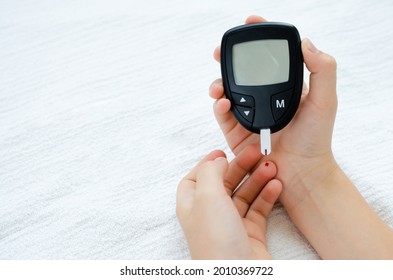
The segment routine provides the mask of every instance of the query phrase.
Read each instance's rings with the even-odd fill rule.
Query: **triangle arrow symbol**
[[[240,101],[240,102],[244,103],[242,102],[246,102],[245,98],[243,96]]]
[[[249,115],[250,111],[244,111],[244,113],[247,117]]]

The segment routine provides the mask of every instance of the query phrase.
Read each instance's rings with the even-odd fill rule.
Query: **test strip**
[[[271,153],[271,133],[270,129],[261,129],[260,132],[260,137],[261,153],[266,156],[267,155]]]

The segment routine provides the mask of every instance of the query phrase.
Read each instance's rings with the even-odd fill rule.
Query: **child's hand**
[[[308,39],[302,41],[302,50],[305,64],[310,72],[309,90],[304,86],[301,102],[297,113],[290,123],[282,130],[272,135],[272,153],[266,158],[273,160],[279,167],[277,178],[284,184],[284,189],[280,199],[286,208],[290,209],[299,204],[307,192],[317,183],[323,180],[337,168],[331,149],[331,141],[337,105],[336,88],[336,62],[332,57],[316,49]],[[230,147],[235,154],[239,154],[247,145],[259,143],[259,135],[251,133],[240,125],[230,111],[230,101],[224,97],[224,91],[221,80],[217,80],[210,86],[210,96],[218,100],[214,103],[214,113]],[[263,22],[264,18],[252,16],[247,19],[245,23]],[[219,61],[221,49],[217,48],[214,53],[215,60]]]
[[[270,259],[266,246],[265,232],[266,233],[267,218],[282,189],[281,182],[273,178],[277,171],[275,165],[271,162],[265,162],[259,165],[241,185],[237,191],[233,192],[243,179],[262,158],[256,145],[251,145],[241,151],[229,165],[222,151],[214,151],[208,155],[180,182],[177,193],[177,215],[188,242],[192,259]]]

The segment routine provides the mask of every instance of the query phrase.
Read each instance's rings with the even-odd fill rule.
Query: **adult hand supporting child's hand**
[[[277,173],[275,165],[271,162],[265,162],[257,167],[233,194],[236,188],[261,159],[259,149],[255,144],[246,148],[229,164],[222,151],[214,151],[208,155],[180,182],[177,193],[177,214],[188,242],[192,259],[267,259],[271,258],[267,250],[265,236],[266,232],[267,218],[282,189],[282,184],[276,179],[272,179]]]

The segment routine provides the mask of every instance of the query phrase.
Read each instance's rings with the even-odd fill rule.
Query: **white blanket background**
[[[389,0],[294,1],[236,0],[161,1],[157,0],[103,1],[1,0],[0,5],[0,259],[189,259],[189,252],[175,213],[175,196],[177,185],[183,175],[211,150],[221,148],[232,157],[212,113],[212,101],[208,96],[208,88],[211,82],[220,76],[219,64],[213,60],[212,53],[226,30],[242,23],[249,14],[259,14],[270,20],[288,22],[296,25],[302,37],[310,37],[317,47],[335,56],[338,62],[338,83],[339,105],[335,128],[333,150],[338,161],[380,217],[393,227],[393,15],[393,2]],[[281,205],[276,204],[268,225],[268,243],[273,259],[318,259],[317,254],[293,225]]]

